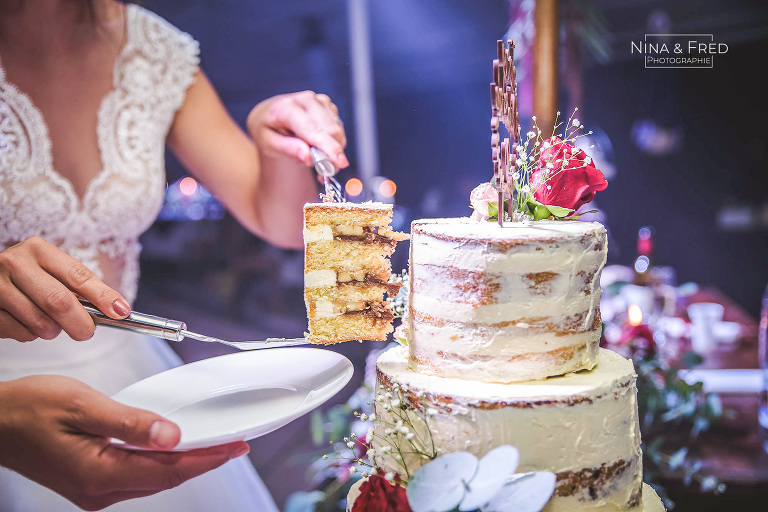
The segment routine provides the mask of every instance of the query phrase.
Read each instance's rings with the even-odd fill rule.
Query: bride
[[[164,150],[167,145],[192,174],[205,184],[248,230],[281,247],[301,248],[302,204],[317,197],[308,148],[315,145],[330,155],[337,168],[349,166],[343,150],[347,142],[337,109],[327,96],[308,91],[269,98],[250,111],[246,134],[232,121],[199,65],[198,45],[193,39],[146,9],[109,0],[19,0],[0,3],[0,464],[14,471],[0,470],[0,510],[23,511],[101,509],[120,511],[269,511],[278,509],[245,456],[246,442],[182,453],[162,452],[179,442],[178,426],[153,414],[123,406],[106,397],[136,381],[182,363],[163,342],[126,332],[96,328],[76,297],[82,295],[114,319],[128,315],[138,284],[139,235],[152,224],[162,204],[165,188]],[[151,451],[119,450],[108,443],[109,437],[120,437]]]

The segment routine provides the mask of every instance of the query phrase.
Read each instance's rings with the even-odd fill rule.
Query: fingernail
[[[340,153],[337,158],[341,163],[341,165],[345,167],[348,166],[349,166],[349,162],[347,158],[344,153]]]
[[[112,307],[113,305],[113,311],[117,314],[121,316],[126,316],[130,314],[131,310],[129,305],[122,299],[118,299],[113,302]]]
[[[234,458],[238,458],[249,453],[250,449],[249,445],[246,444],[246,445],[235,451],[233,453],[231,458],[234,459]]]
[[[303,148],[301,148],[297,151],[296,155],[298,160],[303,163],[307,165],[311,165],[311,163],[309,160],[309,155],[305,152]]]
[[[151,425],[150,432],[150,439],[151,443],[158,447],[170,448],[176,445],[177,437],[177,433],[175,428],[167,422],[158,420]]]

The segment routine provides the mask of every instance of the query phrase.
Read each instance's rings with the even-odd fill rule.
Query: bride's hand
[[[117,438],[131,445],[157,450],[169,450],[178,444],[181,434],[177,425],[151,412],[122,405],[78,381],[67,377],[38,375],[0,383],[0,465],[15,471],[51,489],[85,510],[98,510],[120,501],[150,495],[176,486],[189,479],[204,473],[248,452],[248,444],[242,441],[210,448],[178,452],[143,451],[125,450],[112,445],[109,438]]]
[[[0,252],[0,338],[9,338],[24,342],[38,338],[53,339],[63,330],[74,340],[82,341],[92,337],[95,327],[93,320],[78,301],[77,295],[89,301],[111,318],[125,318],[130,312],[130,307],[122,295],[105,284],[80,262],[39,237],[32,237]]]
[[[343,125],[339,116],[338,109],[328,96],[310,91],[278,95],[259,103],[249,114],[247,122],[248,129],[260,152],[269,157],[286,156],[306,166],[311,166],[312,162],[309,147],[315,146],[327,154],[338,170],[350,165],[344,153],[347,141]]]

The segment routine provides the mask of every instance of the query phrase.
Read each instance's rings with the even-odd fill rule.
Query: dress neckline
[[[48,127],[44,116],[29,96],[14,83],[8,80],[0,54],[0,85],[7,89],[27,103],[30,112],[38,128],[43,144],[41,155],[44,160],[44,172],[62,187],[75,206],[75,211],[82,211],[88,202],[94,187],[108,175],[108,170],[103,158],[104,152],[101,142],[102,138],[99,133],[105,106],[110,98],[118,92],[118,79],[120,66],[126,55],[131,42],[131,33],[133,6],[129,4],[123,9],[123,17],[125,29],[122,46],[112,66],[112,86],[101,99],[97,113],[97,143],[101,162],[99,171],[89,180],[83,192],[83,197],[78,195],[71,180],[58,172],[53,165],[52,144]]]

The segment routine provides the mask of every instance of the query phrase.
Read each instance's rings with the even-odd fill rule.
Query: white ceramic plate
[[[123,404],[152,411],[178,424],[182,433],[180,442],[174,450],[180,451],[217,445],[240,440],[249,440],[271,432],[281,427],[317,407],[341,390],[353,375],[353,364],[344,356],[330,350],[290,347],[234,353],[194,362],[157,374],[125,388],[111,398]],[[129,448],[134,448],[114,439],[113,443]]]

